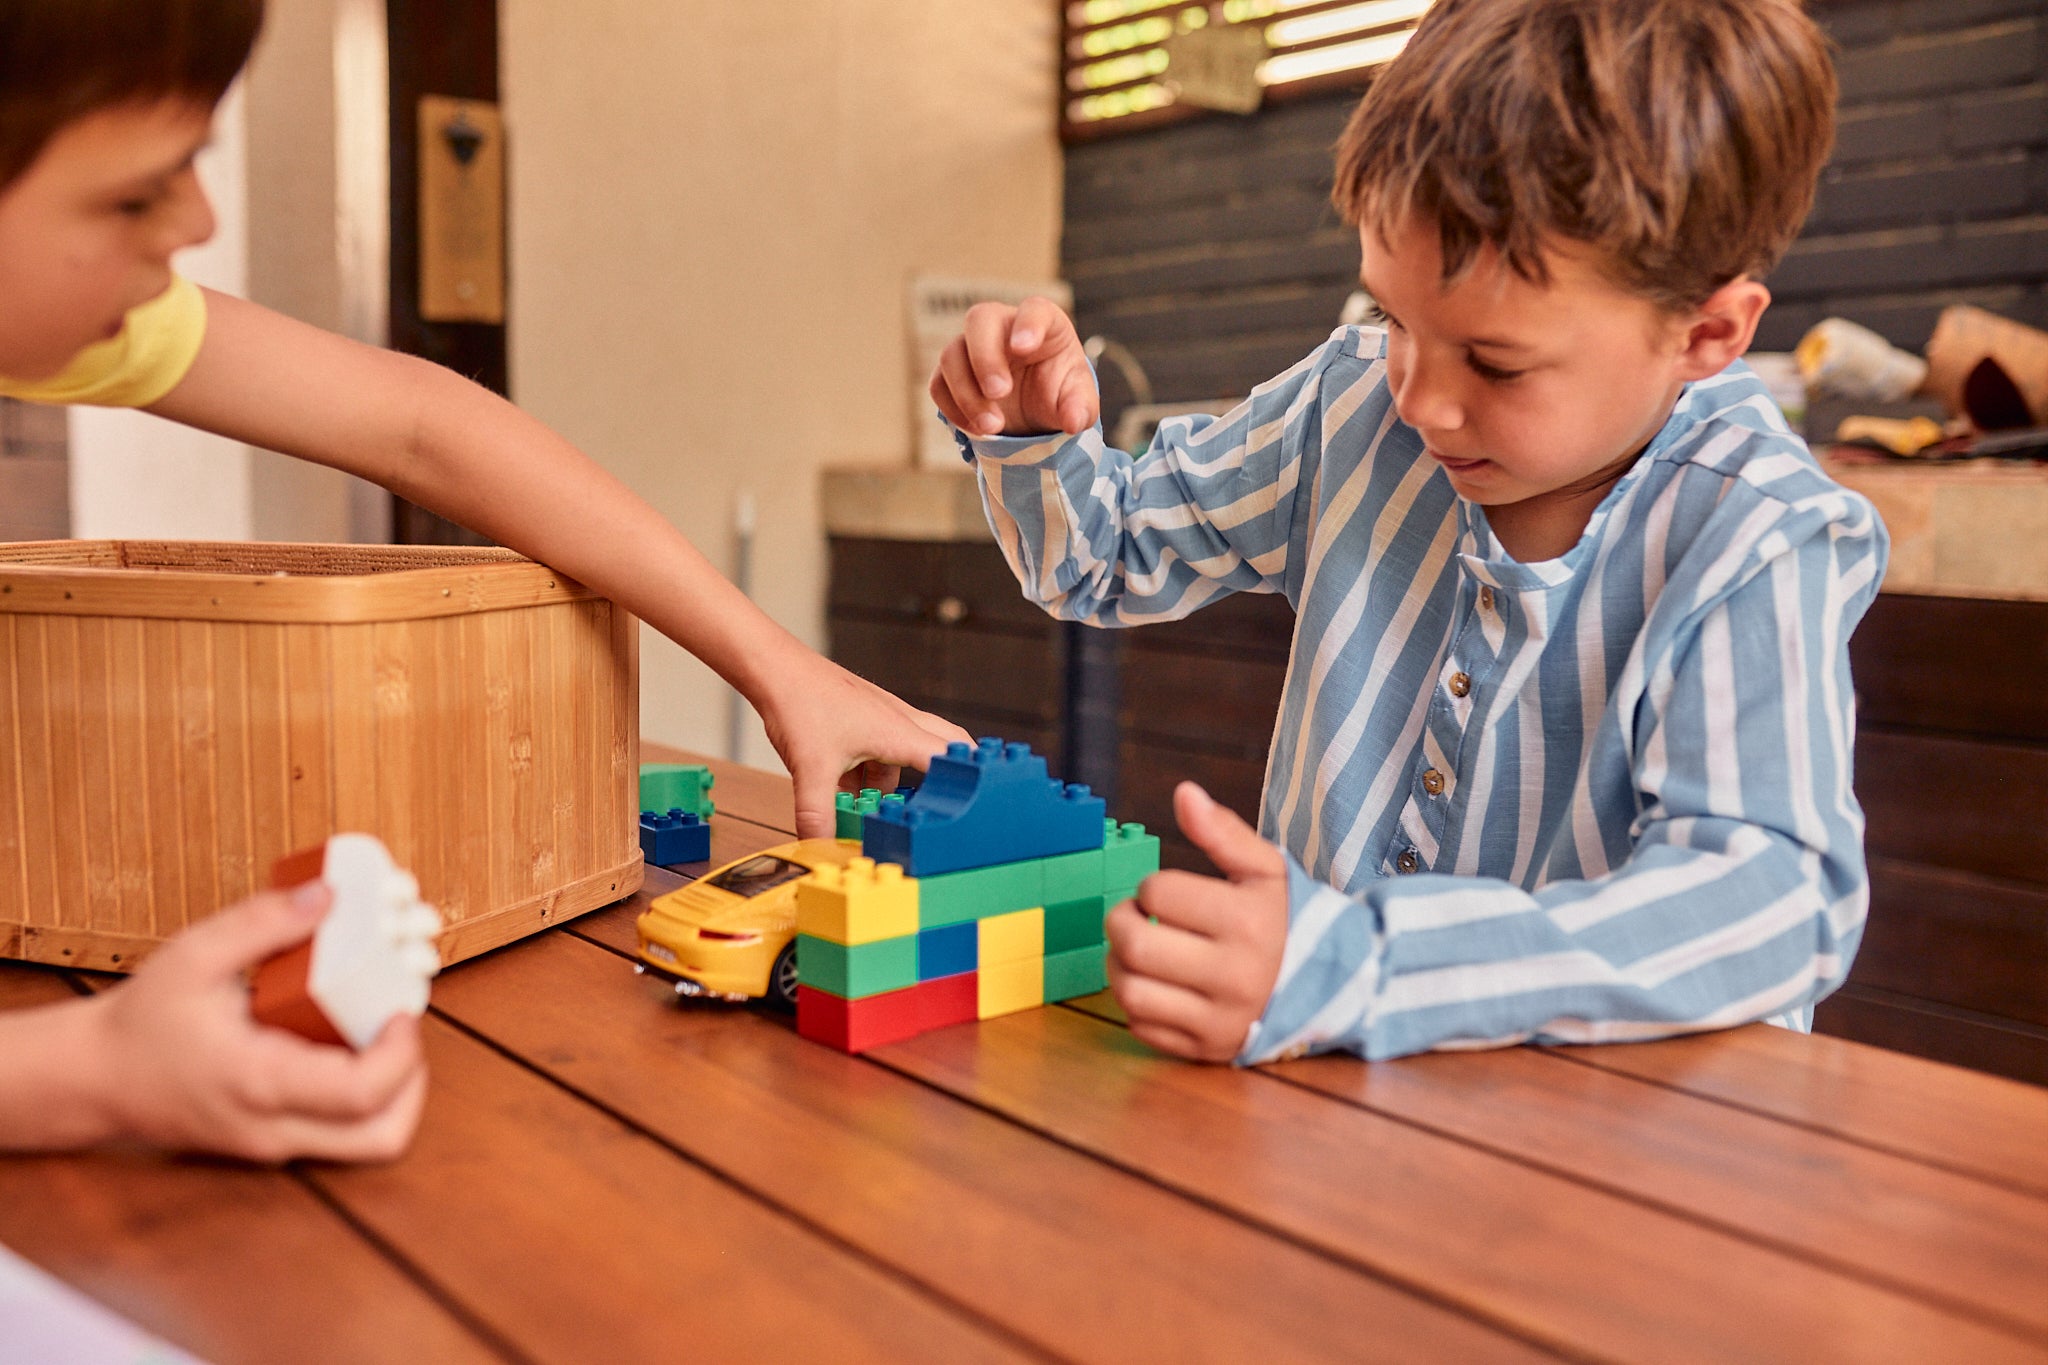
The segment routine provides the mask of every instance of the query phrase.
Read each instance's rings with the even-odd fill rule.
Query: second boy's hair
[[[1733,278],[1767,273],[1793,239],[1811,206],[1815,182],[1831,147],[1836,83],[1825,39],[1795,0],[1440,0],[1358,106],[1340,142],[1333,200],[1348,220],[1386,235],[1410,213],[1439,231],[1447,285],[1489,244],[1524,278],[1544,283],[1543,240],[1553,236],[1593,246],[1615,283],[1668,309],[1693,307]]]
[[[168,98],[187,98],[210,105],[218,100],[246,61],[261,24],[264,0],[0,0],[0,189],[28,169],[49,139],[67,124],[101,109]]]

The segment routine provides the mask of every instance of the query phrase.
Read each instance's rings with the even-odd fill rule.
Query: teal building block
[[[863,819],[885,808],[900,808],[905,798],[904,791],[885,794],[874,788],[865,788],[858,795],[842,792],[835,794],[835,838],[859,840],[862,836]]]
[[[1048,952],[1043,961],[1044,983],[1044,999],[1047,1003],[1095,993],[1107,988],[1106,945],[1099,945],[1058,953]]]
[[[1033,859],[919,878],[918,883],[920,928],[931,928],[1044,906],[1044,859]]]
[[[1100,895],[1106,888],[1103,849],[1092,849],[1079,852],[1055,856],[1043,860],[1044,896],[1046,905]]]
[[[716,811],[709,793],[716,779],[707,766],[653,763],[641,765],[639,780],[640,810],[662,812],[677,808],[707,821]]]
[[[1101,894],[1045,906],[1044,951],[1048,958],[1057,954],[1100,945],[1104,942],[1104,918],[1109,904]]]
[[[1104,871],[1103,888],[1111,905],[1133,896],[1139,883],[1147,876],[1160,869],[1160,842],[1157,836],[1148,834],[1142,824],[1130,823],[1119,824],[1112,820],[1105,820]]]
[[[857,945],[843,945],[806,935],[798,935],[796,960],[800,982],[844,999],[856,999],[913,986],[918,982],[918,936],[908,935]]]

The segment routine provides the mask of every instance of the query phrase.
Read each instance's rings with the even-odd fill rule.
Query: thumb
[[[266,892],[247,899],[199,923],[174,940],[189,967],[204,976],[227,979],[309,938],[330,906],[331,892],[323,882],[311,881],[289,892]]]
[[[1236,813],[1216,802],[1202,787],[1191,781],[1183,781],[1175,788],[1174,803],[1176,818],[1184,835],[1208,856],[1223,875],[1233,882],[1285,875],[1285,861],[1277,847],[1262,838]]]

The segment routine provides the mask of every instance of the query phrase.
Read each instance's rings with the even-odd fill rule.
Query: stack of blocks
[[[985,739],[977,746],[953,744],[909,799],[872,792],[841,798],[839,835],[861,837],[864,854],[843,868],[823,867],[797,885],[798,1029],[803,1036],[852,1053],[955,1023],[988,1018],[1098,991],[1106,985],[1103,919],[1108,908],[1133,895],[1140,881],[1159,866],[1159,841],[1139,826],[1105,819],[1104,802],[1082,786],[1058,783],[1027,745]]]
[[[710,819],[715,809],[709,793],[715,778],[704,765],[642,764],[640,771],[640,841],[645,861],[659,866],[708,860],[710,856]]]

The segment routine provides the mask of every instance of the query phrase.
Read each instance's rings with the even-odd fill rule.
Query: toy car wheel
[[[772,1004],[781,1008],[793,1010],[796,1004],[798,977],[795,942],[793,938],[782,950],[775,960],[770,974],[769,989],[766,999]]]

